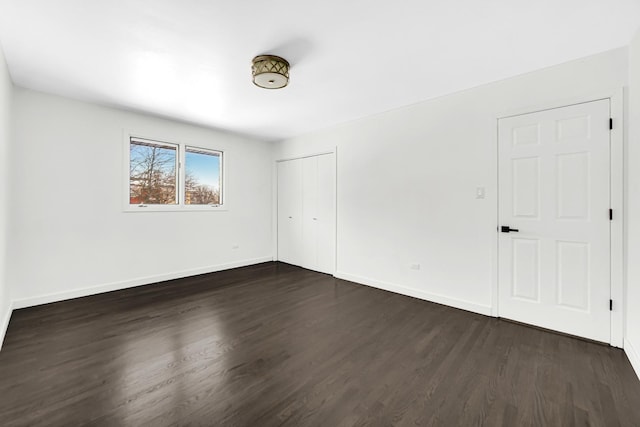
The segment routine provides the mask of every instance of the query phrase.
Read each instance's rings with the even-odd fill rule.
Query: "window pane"
[[[221,204],[221,152],[212,152],[190,148],[186,148],[185,157],[185,205],[205,205],[212,204],[217,205]]]
[[[141,204],[172,205],[177,203],[176,181],[177,147],[157,144],[149,141],[131,139],[130,144],[130,204]]]

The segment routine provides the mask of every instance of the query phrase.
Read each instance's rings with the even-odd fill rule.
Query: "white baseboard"
[[[13,300],[13,309],[18,309],[55,302],[98,294],[118,290],[170,280],[219,271],[252,265],[264,262],[273,261],[273,256],[243,260],[230,263],[192,269],[160,275],[143,277],[125,281],[115,282],[61,292],[42,295],[34,297]]]
[[[633,346],[629,340],[625,338],[624,343],[624,350],[627,356],[639,379],[640,379],[640,353],[636,352],[636,347]]]
[[[0,319],[0,350],[1,350],[4,340],[9,324],[11,316],[13,309],[13,302],[9,300],[7,311],[4,316]]]
[[[445,305],[464,310],[488,316],[492,316],[491,307],[467,301],[449,297],[431,293],[416,289],[380,281],[373,279],[358,276],[338,271],[334,276],[337,278],[389,291],[396,293],[413,297],[420,299]]]

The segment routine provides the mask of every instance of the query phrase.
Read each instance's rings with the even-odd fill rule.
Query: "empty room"
[[[470,1],[293,1],[0,0],[0,426],[640,426],[640,4],[639,0]]]

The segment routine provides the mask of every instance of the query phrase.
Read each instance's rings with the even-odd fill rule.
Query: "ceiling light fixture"
[[[268,89],[278,89],[287,86],[289,79],[289,70],[290,66],[287,60],[280,57],[272,55],[258,55],[252,61],[252,69],[253,83],[257,86]]]

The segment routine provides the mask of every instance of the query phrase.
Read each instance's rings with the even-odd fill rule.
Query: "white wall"
[[[490,315],[495,283],[497,192],[496,158],[497,154],[496,118],[511,113],[563,105],[586,95],[607,96],[626,85],[628,68],[627,48],[623,48],[399,109],[326,130],[280,142],[276,146],[275,159],[288,158],[337,148],[337,276],[372,285]],[[475,199],[476,187],[486,187],[486,199]],[[413,263],[422,265],[418,271],[409,268]]]
[[[17,88],[14,94],[14,143],[11,156],[13,186],[10,198],[9,266],[8,277],[15,306],[20,307],[170,278],[184,276],[272,259],[271,234],[271,144],[185,124],[80,102]],[[128,166],[123,164],[123,129],[166,140],[225,150],[226,186],[225,201],[229,211],[213,212],[159,212],[123,213],[123,172]]]
[[[11,313],[10,304],[10,298],[7,281],[6,268],[6,239],[8,210],[7,207],[7,196],[9,188],[8,159],[11,131],[11,106],[13,87],[6,65],[4,55],[0,45],[0,347],[1,347]]]
[[[636,371],[640,377],[640,252],[640,30],[631,42],[629,49],[629,95],[628,99],[629,111],[628,118],[629,128],[627,162],[628,174],[627,197],[627,301],[627,323],[625,343],[625,350]]]

